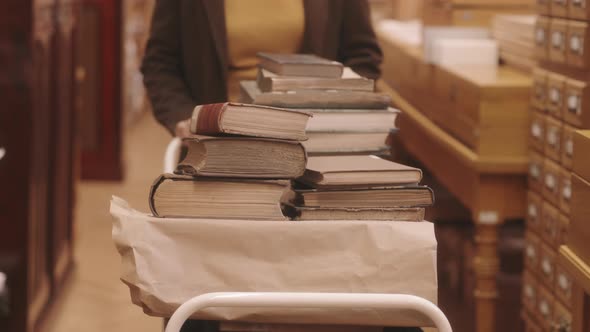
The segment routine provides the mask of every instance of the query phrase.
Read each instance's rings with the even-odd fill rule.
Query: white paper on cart
[[[278,221],[219,220],[158,218],[134,210],[122,199],[113,196],[110,211],[114,218],[112,233],[113,239],[122,259],[121,280],[129,286],[132,301],[150,315],[168,318],[182,303],[195,296],[212,292],[312,292],[409,294],[419,296],[435,303],[437,294],[436,259],[436,243],[433,224],[425,222],[343,221],[304,221],[300,222]],[[428,318],[412,310],[396,311],[361,308],[343,309],[210,308],[196,314],[192,318],[265,323],[368,325],[381,327],[394,320],[398,326],[433,326]]]

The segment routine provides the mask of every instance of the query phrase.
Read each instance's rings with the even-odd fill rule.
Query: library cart
[[[270,293],[260,292],[231,292],[227,293],[210,293],[197,296],[187,301],[178,308],[170,319],[164,332],[178,332],[186,320],[199,311],[207,308],[220,307],[242,308],[246,307],[255,308],[303,308],[366,309],[412,310],[422,314],[430,319],[439,332],[452,332],[450,324],[443,312],[435,305],[427,300],[413,295],[397,294],[365,294],[343,293],[290,293],[274,292]],[[181,145],[181,139],[174,138],[169,144],[166,150],[164,160],[164,172],[169,173],[173,172],[177,162]],[[396,326],[396,321],[386,322],[391,326]]]

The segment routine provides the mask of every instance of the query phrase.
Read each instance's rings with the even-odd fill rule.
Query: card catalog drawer
[[[560,193],[559,206],[562,212],[569,216],[570,209],[570,205],[572,193],[571,182],[571,172],[563,168],[561,170],[560,189]]]
[[[549,60],[559,63],[566,63],[566,43],[568,22],[567,20],[559,19],[550,19],[550,36],[549,51],[548,56]]]
[[[590,128],[590,88],[586,82],[570,79],[566,79],[565,86],[565,95],[566,101],[564,104],[563,117],[565,122],[579,128]]]
[[[542,244],[541,247],[538,265],[540,279],[543,284],[551,289],[554,287],[555,279],[555,271],[556,257],[555,253],[551,247],[546,244]]]
[[[557,242],[559,238],[559,221],[560,215],[559,210],[550,204],[549,202],[545,201],[542,205],[542,214],[541,218],[542,222],[541,236],[544,241],[554,247],[557,247]]]
[[[557,261],[556,266],[555,277],[555,287],[554,287],[556,298],[563,302],[567,308],[571,308],[573,304],[572,288],[574,280],[570,274]]]
[[[531,96],[531,103],[536,109],[544,111],[546,108],[547,95],[548,83],[548,72],[545,70],[536,67],[533,71],[533,90]]]
[[[572,331],[572,315],[568,309],[558,301],[555,301],[554,307],[554,311],[553,324],[551,331]]]
[[[527,231],[525,238],[525,248],[524,257],[525,265],[529,271],[533,271],[534,273],[538,273],[538,269],[540,256],[540,238],[532,232]]]
[[[568,239],[569,227],[570,220],[568,216],[561,214],[559,219],[558,228],[558,237],[557,242],[558,246],[562,245],[567,243]]]
[[[544,287],[539,287],[537,299],[537,308],[536,313],[540,324],[545,331],[550,331],[551,329],[554,317],[554,309],[555,301],[553,296],[549,290]]]
[[[551,0],[550,8],[550,12],[551,16],[556,17],[567,17],[568,11],[568,5],[569,1],[567,0]]]
[[[587,1],[589,0],[571,0],[569,1],[568,10],[568,16],[573,19],[583,20],[587,20],[590,19],[590,11],[588,10]]]
[[[573,151],[573,135],[576,129],[568,124],[564,124],[563,129],[562,139],[561,158],[561,162],[562,166],[568,170],[571,170],[572,165]]]
[[[549,114],[556,118],[562,118],[562,111],[564,103],[564,96],[566,77],[559,74],[553,73],[548,73],[548,99],[546,104],[546,108]]]
[[[538,60],[546,60],[549,58],[550,36],[550,18],[543,16],[539,16],[536,21],[535,28],[535,50],[536,56]]]
[[[530,126],[529,137],[529,145],[535,150],[539,152],[544,152],[544,146],[545,132],[546,116],[545,116],[539,112],[533,111],[532,113]]]
[[[555,206],[559,206],[560,186],[560,180],[561,176],[560,167],[554,162],[549,159],[545,158],[543,166],[543,197]]]
[[[567,51],[566,58],[569,65],[581,68],[588,68],[590,54],[587,53],[590,51],[590,38],[586,38],[590,35],[588,23],[584,22],[574,21],[569,21],[567,31]]]
[[[557,162],[560,162],[561,156],[561,150],[562,128],[563,126],[561,122],[553,118],[547,117],[545,124],[545,131],[544,150],[545,156],[546,156]]]
[[[522,301],[523,305],[528,312],[535,312],[537,303],[538,283],[529,271],[525,270],[523,274],[522,295]]]
[[[527,211],[526,224],[528,228],[540,234],[542,227],[542,199],[540,195],[534,192],[529,190],[527,196]]]
[[[542,193],[544,185],[543,186],[544,161],[543,156],[540,154],[532,151],[529,160],[528,186],[532,190],[538,193]]]

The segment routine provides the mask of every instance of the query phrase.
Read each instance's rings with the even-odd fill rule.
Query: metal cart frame
[[[453,332],[448,320],[442,311],[430,301],[413,295],[395,294],[366,294],[344,293],[293,293],[275,292],[271,293],[263,292],[246,293],[242,292],[228,292],[224,293],[210,293],[197,296],[187,301],[176,310],[170,319],[164,332],[179,332],[185,321],[195,313],[204,309],[214,307],[254,307],[261,308],[265,307],[296,308],[364,308],[402,310],[413,310],[423,314],[430,319],[439,332]],[[178,138],[174,138],[169,144],[165,152],[164,163],[164,172],[169,173],[173,172],[178,160],[182,141]],[[395,321],[387,322],[390,326],[396,326]]]

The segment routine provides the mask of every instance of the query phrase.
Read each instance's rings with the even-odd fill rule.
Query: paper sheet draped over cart
[[[179,305],[194,296],[212,292],[313,292],[409,294],[416,295],[436,303],[437,286],[436,269],[436,242],[433,225],[425,222],[336,221],[305,221],[301,222],[183,219],[160,219],[134,210],[122,199],[113,196],[110,212],[114,218],[112,233],[113,239],[122,259],[121,280],[129,286],[133,303],[142,307],[147,314],[168,318]],[[411,310],[400,312],[362,308],[348,309],[211,308],[197,314],[194,318],[218,320],[234,320],[265,323],[290,323],[368,325],[384,326],[393,319],[398,326],[432,326],[428,319]]]

